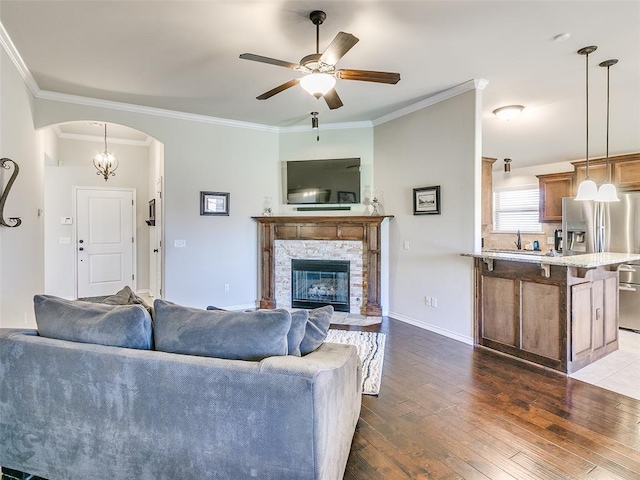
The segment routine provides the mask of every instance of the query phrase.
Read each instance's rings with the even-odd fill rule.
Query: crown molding
[[[33,96],[36,97],[40,91],[40,90],[36,82],[5,29],[3,24],[0,21],[0,43],[16,67]]]
[[[110,109],[135,113],[196,122],[234,127],[278,133],[278,127],[248,122],[226,119],[204,115],[188,113],[154,107],[143,106],[126,103],[68,94],[41,90],[36,98],[47,100],[57,101],[87,106]]]
[[[319,131],[338,130],[356,129],[365,128],[371,128],[374,124],[370,121],[359,121],[357,122],[331,123],[325,124],[320,123]],[[307,132],[312,129],[307,125],[297,125],[299,126],[283,127],[279,127],[279,133],[292,133]]]
[[[488,83],[488,80],[482,79],[473,79],[456,86],[443,91],[403,108],[373,120],[373,126],[377,126],[433,105],[470,91],[477,90],[483,90]]]

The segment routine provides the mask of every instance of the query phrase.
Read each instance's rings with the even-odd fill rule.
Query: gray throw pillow
[[[154,324],[155,349],[160,351],[220,358],[258,361],[269,356],[287,355],[288,351],[287,335],[291,326],[291,316],[287,310],[260,310],[252,312],[235,312],[218,310],[210,311],[181,306],[159,299],[154,302],[155,319]]]
[[[301,355],[305,355],[317,349],[324,341],[327,335],[330,323],[334,310],[333,306],[328,305],[323,307],[317,308],[309,312],[309,317],[306,326],[305,335],[300,345]]]
[[[125,286],[124,288],[115,294],[107,297],[101,300],[101,303],[112,305],[132,305],[137,304],[141,305],[152,315],[152,308],[140,297],[135,294],[129,286]]]
[[[151,318],[148,312],[140,305],[129,305],[117,306],[69,300],[47,295],[35,295],[34,300],[34,307],[38,334],[43,337],[86,343],[92,343],[104,345],[140,349],[150,349],[152,344]]]
[[[301,356],[300,346],[306,332],[306,328],[309,316],[309,312],[306,310],[298,310],[291,312],[291,327],[287,335],[288,345],[288,354],[290,355]]]

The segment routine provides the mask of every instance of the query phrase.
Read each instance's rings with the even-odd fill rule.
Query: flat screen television
[[[360,158],[342,158],[338,159],[308,160],[304,161],[288,161],[286,170],[287,180],[287,204],[360,204]]]

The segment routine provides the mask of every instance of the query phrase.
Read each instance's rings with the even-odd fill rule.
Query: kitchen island
[[[476,294],[474,340],[476,345],[491,349],[565,373],[572,373],[618,349],[618,267],[623,264],[640,260],[640,255],[617,253],[602,253],[567,256],[555,256],[539,255],[534,252],[487,252],[462,254],[474,258]]]

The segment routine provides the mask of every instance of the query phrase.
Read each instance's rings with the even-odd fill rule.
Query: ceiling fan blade
[[[259,100],[265,100],[287,89],[296,85],[300,82],[300,78],[296,78],[276,87],[269,91],[264,93],[256,98]]]
[[[258,62],[265,63],[292,69],[296,70],[300,68],[300,65],[289,62],[262,56],[249,53],[244,53],[239,56],[239,58]]]
[[[343,103],[340,98],[335,89],[331,89],[326,93],[323,96],[328,106],[331,110],[339,108],[343,106]]]
[[[329,65],[335,65],[359,40],[358,38],[351,34],[343,32],[339,32],[325,51],[320,58],[320,61]]]
[[[392,84],[397,84],[400,80],[400,73],[360,70],[353,70],[343,69],[336,72],[338,78],[346,80],[353,80],[373,82]]]

